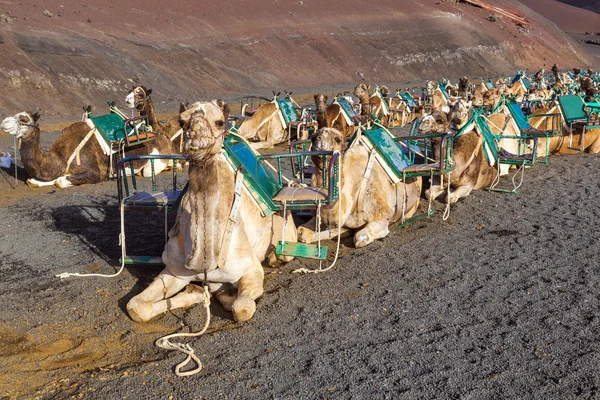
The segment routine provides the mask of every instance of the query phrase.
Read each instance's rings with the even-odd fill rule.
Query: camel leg
[[[460,186],[455,190],[450,193],[447,199],[447,203],[451,204],[455,203],[461,198],[466,197],[471,193],[473,189],[473,185],[462,185],[464,186]]]
[[[26,182],[28,186],[32,188],[36,188],[50,186],[54,186],[56,182],[58,179],[53,180],[47,182],[38,180],[33,178],[29,178]]]
[[[363,247],[373,242],[374,240],[382,238],[389,234],[389,221],[374,221],[367,223],[365,227],[355,233],[354,238],[354,243],[356,248]]]
[[[188,279],[181,279],[174,276],[165,269],[159,275],[144,291],[130,300],[127,305],[127,310],[132,320],[139,322],[146,322],[158,315],[173,309],[188,307],[192,305],[203,301],[204,297],[204,291],[195,285],[189,285],[186,291],[178,294],[172,298],[169,298],[183,289],[191,281]]]
[[[55,185],[60,188],[64,188],[78,185],[99,183],[103,180],[100,173],[97,169],[89,169],[82,173],[78,173],[64,176],[57,179]]]
[[[426,198],[429,200],[433,200],[440,196],[441,194],[445,192],[445,188],[441,185],[439,179],[435,178],[431,180],[430,184],[430,188],[425,191]]]
[[[249,320],[254,314],[256,310],[256,305],[255,300],[263,294],[264,272],[259,262],[255,259],[255,266],[238,281],[238,290],[237,297],[231,307],[235,320],[241,322]]]
[[[222,305],[224,309],[228,311],[232,311],[232,307],[234,303],[237,298],[237,289],[229,285],[223,285],[223,287],[215,292],[214,295],[217,299]]]
[[[314,243],[320,240],[326,240],[331,239],[338,236],[338,232],[341,237],[345,237],[345,234],[349,232],[348,228],[341,227],[340,229],[336,228],[329,229],[323,230],[319,233],[317,233],[316,224],[316,217],[313,218],[298,228],[298,241],[302,243]]]

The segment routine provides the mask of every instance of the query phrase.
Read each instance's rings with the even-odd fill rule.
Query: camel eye
[[[335,139],[336,143],[341,143],[341,141],[342,141],[340,137],[336,137]]]
[[[215,122],[215,125],[220,128],[222,128],[224,126],[224,122],[223,120],[219,120]]]

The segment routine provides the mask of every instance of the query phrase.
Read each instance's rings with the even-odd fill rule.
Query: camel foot
[[[256,304],[249,296],[243,295],[237,298],[232,307],[233,314],[235,320],[239,322],[243,322],[248,320],[252,318],[256,310]]]
[[[301,243],[313,243],[315,240],[316,232],[313,230],[304,226],[302,226],[298,228],[298,241]]]
[[[66,178],[68,177],[59,177],[61,178],[56,179],[55,184],[58,188],[66,188],[74,185]]]
[[[359,232],[355,235],[354,239],[354,243],[356,248],[360,248],[365,246],[369,244],[373,241],[369,236],[368,234]]]
[[[233,305],[237,298],[237,289],[233,288],[229,288],[231,289],[221,290],[215,293],[215,296],[220,303],[222,304],[223,308],[227,311],[232,311]]]

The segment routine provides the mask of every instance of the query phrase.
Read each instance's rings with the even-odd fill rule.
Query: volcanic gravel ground
[[[22,181],[13,191],[5,174],[0,177],[3,198],[0,210],[0,269],[4,276],[0,294],[0,398],[69,398],[73,395],[89,399],[221,398],[334,399],[407,398],[516,399],[597,398],[600,384],[599,307],[600,185],[597,175],[598,155],[583,155],[552,157],[549,164],[527,170],[520,195],[480,191],[454,205],[446,222],[439,214],[403,229],[394,227],[389,236],[362,249],[352,249],[351,239],[343,239],[340,259],[331,272],[315,275],[292,274],[297,267],[319,267],[315,261],[297,260],[266,271],[265,291],[253,320],[239,325],[215,302],[211,305],[212,319],[208,335],[189,341],[205,365],[202,373],[186,378],[175,377],[172,367],[185,356],[156,348],[152,343],[159,337],[176,330],[201,329],[205,317],[201,306],[175,311],[149,324],[132,323],[125,311],[125,303],[149,284],[161,267],[130,266],[117,278],[55,278],[61,271],[111,273],[117,269],[119,220],[114,182],[57,190],[27,188]],[[163,246],[162,213],[131,215],[128,220],[128,245],[131,253],[146,251],[160,254]],[[7,148],[12,140],[0,136],[0,145]],[[443,204],[435,202],[433,207],[443,211]]]

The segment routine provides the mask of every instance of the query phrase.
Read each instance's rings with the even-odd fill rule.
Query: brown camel
[[[361,106],[361,115],[369,116],[374,115],[386,127],[388,123],[388,115],[385,115],[386,112],[383,97],[378,95],[377,88],[373,95],[370,94],[371,87],[363,83],[361,83],[355,87],[354,93],[359,99]]]
[[[194,281],[203,281],[227,310],[231,310],[236,321],[246,321],[254,315],[256,308],[255,300],[262,295],[264,273],[261,263],[270,253],[281,237],[284,218],[287,218],[285,237],[287,241],[295,242],[297,237],[294,223],[289,212],[285,217],[279,214],[264,217],[243,183],[243,171],[236,171],[221,152],[224,139],[228,112],[227,103],[218,100],[201,104],[184,125],[184,153],[191,158],[189,173],[189,191],[180,208],[175,226],[171,231],[162,257],[166,267],[144,291],[130,300],[127,305],[128,315],[135,321],[148,321],[154,317],[173,309],[191,306],[204,300],[204,293],[198,286],[188,284]],[[280,257],[284,261],[290,261],[292,257]]]
[[[317,120],[319,128],[328,127],[337,129],[343,134],[345,138],[349,138],[354,133],[354,123],[352,120],[352,124],[349,124],[340,105],[335,103],[328,105],[326,104],[327,96],[322,94],[315,94],[314,98],[317,111]]]
[[[12,117],[8,117],[4,119],[0,128],[17,137],[20,141],[20,151],[22,162],[30,177],[27,182],[30,187],[48,186],[55,185],[60,188],[91,183],[97,183],[108,179],[109,163],[109,157],[99,142],[97,136],[86,122],[77,122],[64,129],[61,135],[46,152],[41,148],[40,141],[39,114],[33,114],[29,112],[21,112]],[[169,154],[160,151],[171,142],[165,137],[157,134],[154,139],[126,149],[126,155],[162,154]],[[152,171],[145,167],[149,165],[148,160],[139,160],[134,163],[134,170],[147,176]],[[159,173],[163,169],[156,163],[154,172]]]
[[[355,230],[354,243],[356,247],[363,247],[377,239],[385,237],[389,232],[389,224],[399,220],[404,215],[407,219],[417,211],[422,185],[421,178],[407,178],[406,182],[396,179],[394,184],[376,156],[370,163],[371,153],[378,150],[368,148],[359,138],[345,151],[346,143],[342,133],[332,128],[321,128],[313,136],[313,151],[336,151],[343,154],[341,166],[339,204],[321,210],[322,225]],[[298,229],[299,240],[308,243],[318,241],[316,217]],[[313,186],[322,186],[322,163],[314,159]],[[322,238],[334,236],[338,233],[338,228],[332,228],[331,231],[321,232]]]
[[[453,140],[453,159],[454,168],[450,175],[450,183],[452,190],[446,200],[449,203],[454,203],[461,198],[469,195],[472,191],[488,187],[493,183],[497,175],[497,170],[486,161],[485,152],[483,144],[484,138],[477,133],[475,129],[471,129],[467,132],[463,132]],[[437,110],[431,115],[424,117],[419,126],[419,133],[444,133],[450,130],[459,131],[468,122],[470,107],[463,99],[459,99],[453,106],[449,113]],[[428,198],[435,199],[447,189],[448,182],[446,178],[442,186],[439,181],[432,182],[430,189],[425,192]],[[506,118],[501,114],[495,114],[489,117],[494,125],[502,127]]]
[[[170,139],[181,129],[179,123],[179,117],[177,116],[170,118],[164,123],[159,120],[151,98],[152,89],[148,89],[144,86],[134,86],[129,94],[126,96],[125,101],[128,108],[134,108],[138,111],[140,116],[144,116],[148,119],[148,123],[152,126],[153,130],[157,131],[165,135]]]

